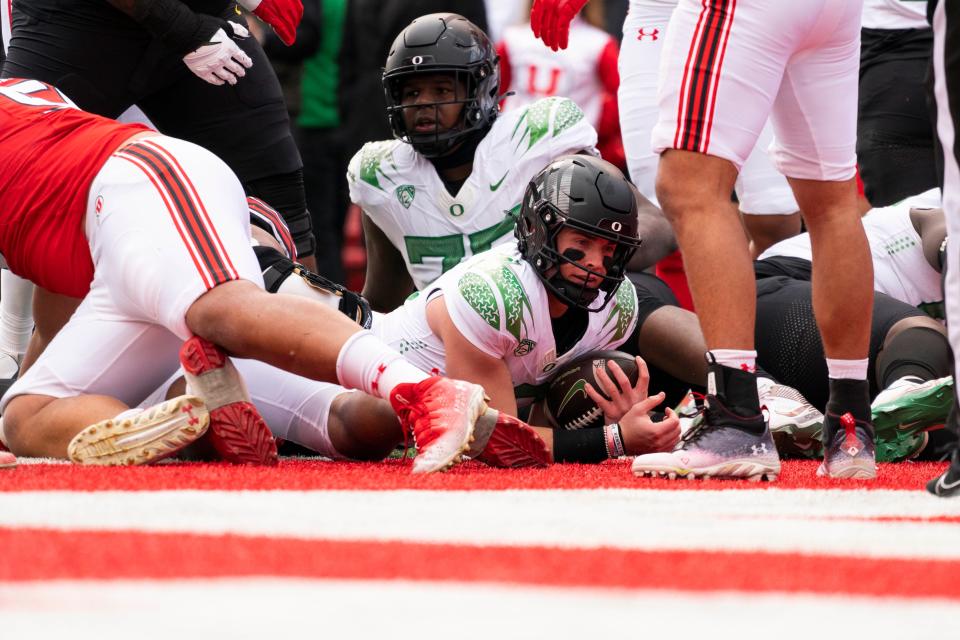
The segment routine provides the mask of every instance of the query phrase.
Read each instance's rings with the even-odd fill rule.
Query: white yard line
[[[676,491],[613,489],[566,491],[162,491],[140,492],[33,492],[0,493],[0,526],[74,529],[212,533],[379,541],[386,540],[485,545],[551,545],[565,547],[609,546],[632,549],[740,550],[861,556],[960,559],[960,523],[870,520],[877,517],[927,518],[960,516],[960,500],[941,500],[921,492],[800,490]]]
[[[73,582],[0,584],[0,627],[5,638],[92,640],[130,639],[146,640],[193,639],[261,640],[267,638],[389,638],[398,640],[448,637],[460,640],[502,638],[547,638],[554,640],[591,638],[698,637],[720,640],[724,638],[769,637],[804,640],[825,631],[828,638],[847,637],[900,640],[944,639],[955,632],[960,606],[950,601],[855,598],[783,594],[695,593],[514,587],[510,586],[404,582],[244,579],[238,580]]]

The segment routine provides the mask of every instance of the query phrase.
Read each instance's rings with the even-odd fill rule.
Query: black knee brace
[[[948,338],[941,333],[930,327],[911,327],[900,332],[883,349],[877,357],[877,381],[880,388],[886,388],[894,381],[905,376],[916,376],[924,380],[940,378],[951,374]]]
[[[302,258],[314,255],[316,247],[310,215],[306,205],[302,169],[293,172],[269,176],[249,181],[243,184],[247,194],[263,200],[281,213],[290,231],[296,245],[298,257]]]
[[[336,296],[338,300],[338,310],[365,329],[369,329],[372,323],[372,312],[366,299],[338,284],[311,272],[299,264],[294,262],[272,247],[257,246],[252,248],[257,256],[264,279],[265,287],[268,292],[277,293],[285,281],[292,276],[300,277],[310,288]]]

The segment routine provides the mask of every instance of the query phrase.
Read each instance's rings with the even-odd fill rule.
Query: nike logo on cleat
[[[920,420],[911,422],[898,425],[897,428],[898,430],[905,431],[911,429],[916,425],[920,423]]]
[[[938,492],[944,492],[949,491],[959,486],[960,486],[960,478],[956,481],[949,484],[945,483],[945,478],[946,474],[945,474],[939,478],[937,484]]]

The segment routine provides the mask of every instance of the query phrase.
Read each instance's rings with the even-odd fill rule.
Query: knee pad
[[[900,332],[883,349],[877,357],[877,377],[880,389],[885,388],[895,380],[912,374],[924,380],[940,378],[951,374],[949,341],[946,336],[932,328],[926,327],[911,327]]]
[[[282,293],[306,297],[317,300],[339,311],[365,329],[369,329],[372,323],[373,314],[366,299],[338,284],[311,272],[299,264],[294,262],[272,247],[254,247],[264,279],[266,291],[273,293]]]
[[[248,195],[262,200],[280,212],[294,240],[298,257],[303,258],[313,255],[316,249],[316,244],[313,233],[311,217],[306,205],[302,169],[288,173],[274,175],[247,181],[243,185]]]

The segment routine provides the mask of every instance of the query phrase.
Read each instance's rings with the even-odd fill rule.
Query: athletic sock
[[[857,421],[871,422],[871,413],[869,383],[864,379],[838,379],[831,377],[829,381],[830,396],[826,407],[828,414],[840,416],[849,411]]]
[[[32,313],[33,285],[30,281],[23,279],[4,268],[0,273],[0,351],[11,355],[20,358],[26,350],[34,325]]]
[[[828,370],[828,375],[831,380],[838,379],[861,380],[866,380],[869,362],[868,358],[854,360],[825,358]]]
[[[397,352],[369,331],[363,330],[352,335],[343,345],[338,355],[336,367],[339,383],[348,388],[358,389],[376,397],[387,399],[395,386],[401,383],[416,383],[430,377],[405,359]]]
[[[948,338],[935,329],[928,327],[911,327],[897,334],[883,349],[877,358],[877,376],[880,388],[887,388],[896,380],[909,376],[913,376],[923,381],[931,380],[951,375]]]
[[[723,366],[753,373],[756,369],[757,352],[753,350],[725,349],[713,349],[708,352],[708,362],[711,355],[714,362]]]

